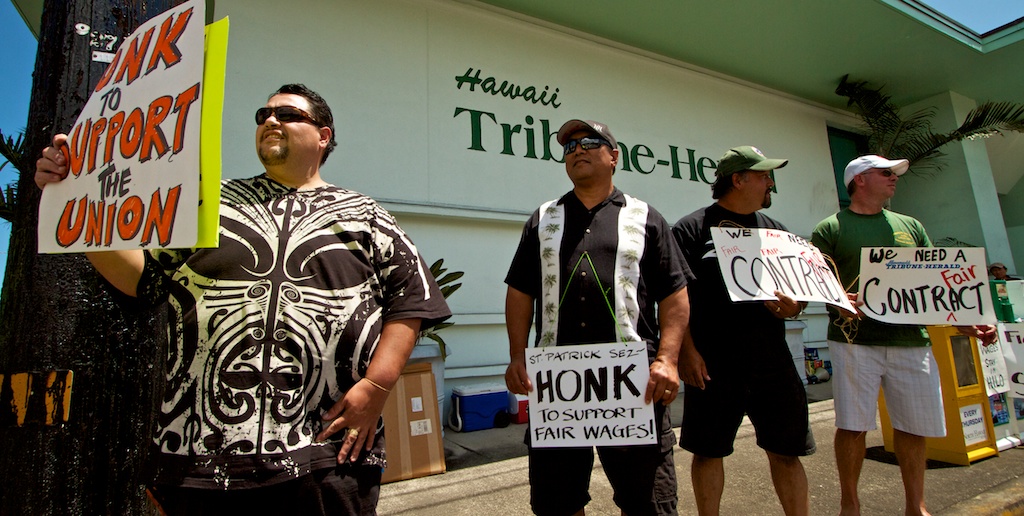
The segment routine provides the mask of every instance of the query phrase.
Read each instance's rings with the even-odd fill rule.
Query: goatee
[[[258,155],[262,163],[267,166],[279,165],[284,163],[288,157],[289,151],[288,147],[279,147],[266,150],[262,148],[259,150]]]

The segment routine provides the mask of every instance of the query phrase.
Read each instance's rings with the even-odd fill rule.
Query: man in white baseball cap
[[[901,176],[909,169],[909,161],[905,159],[894,160],[890,160],[878,155],[865,155],[852,160],[845,169],[844,177],[844,181],[848,188],[855,177],[861,174],[866,173],[874,169],[888,170],[890,175]],[[882,174],[888,177],[889,175]]]
[[[840,515],[860,515],[857,485],[865,454],[865,438],[867,431],[876,429],[877,398],[883,384],[886,404],[894,427],[894,446],[904,484],[907,515],[928,514],[924,502],[924,477],[926,462],[926,437],[943,437],[946,432],[937,365],[932,353],[928,333],[923,326],[888,324],[829,308],[828,344],[833,366],[833,393],[836,418],[835,452],[842,493]],[[909,163],[906,159],[890,160],[878,155],[865,155],[852,160],[845,169],[845,180],[851,203],[849,207],[821,221],[813,231],[812,243],[833,260],[838,278],[856,302],[862,247],[932,247],[931,242],[922,224],[914,218],[887,210],[884,206],[894,194],[899,177],[907,171]],[[994,327],[961,327],[961,332],[989,342],[995,337]]]

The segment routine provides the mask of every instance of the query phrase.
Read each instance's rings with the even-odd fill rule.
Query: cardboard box
[[[385,426],[386,450],[388,465],[383,474],[382,483],[416,478],[445,472],[446,468],[434,377],[429,363],[411,364],[405,369],[388,397],[382,414]]]

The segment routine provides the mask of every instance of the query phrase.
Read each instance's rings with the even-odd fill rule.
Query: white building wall
[[[302,82],[321,93],[334,109],[339,146],[322,170],[326,180],[376,197],[398,217],[430,263],[441,257],[451,269],[466,271],[463,288],[450,300],[457,325],[443,333],[454,352],[447,362],[448,391],[454,384],[500,381],[509,355],[503,321],[504,277],[525,219],[540,203],[570,190],[553,133],[569,118],[592,118],[607,123],[630,158],[614,177],[618,187],[653,204],[671,222],[711,202],[709,185],[717,159],[730,147],[747,143],[760,147],[768,156],[790,158],[790,165],[776,173],[778,193],[768,214],[807,237],[817,222],[838,209],[825,125],[851,126],[850,117],[776,93],[618,47],[511,18],[468,4],[442,0],[313,1],[217,0],[213,18],[231,17],[223,136],[225,177],[246,177],[262,171],[253,151],[253,113],[281,83]],[[534,101],[489,94],[482,84],[458,83],[468,71],[535,90]],[[812,323],[808,341],[825,332]]]

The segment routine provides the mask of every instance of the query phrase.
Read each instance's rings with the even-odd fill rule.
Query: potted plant
[[[444,384],[444,363],[449,353],[447,344],[439,332],[456,324],[448,321],[425,327],[421,327],[417,341],[410,358],[410,363],[425,362],[430,364],[434,376],[437,393],[438,413],[443,422],[445,416],[443,411],[445,395]],[[449,272],[443,265],[443,259],[439,259],[431,265],[430,270],[440,288],[442,296],[446,299],[462,286],[462,282],[456,283],[465,273],[461,271]],[[438,350],[431,349],[436,345]]]
[[[430,270],[437,283],[440,288],[442,296],[446,299],[461,287],[462,283],[453,283],[461,278],[465,273],[461,271],[448,272],[448,269],[443,267],[443,258],[438,260],[431,265]],[[437,343],[440,348],[442,361],[447,358],[448,352],[446,343],[442,337],[437,333],[442,330],[452,326],[456,323],[446,321],[425,328],[421,328],[417,345],[422,342],[424,338],[429,339]]]

